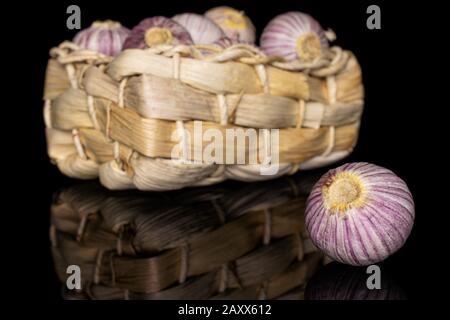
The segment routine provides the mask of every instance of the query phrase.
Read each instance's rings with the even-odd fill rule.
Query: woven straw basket
[[[45,81],[44,110],[49,156],[63,174],[82,179],[100,178],[101,183],[110,189],[172,190],[190,186],[210,185],[228,179],[251,181],[271,179],[303,169],[323,166],[346,157],[356,144],[363,105],[363,87],[360,67],[353,54],[338,47],[333,47],[312,63],[284,62],[274,57],[269,57],[257,49],[247,45],[236,45],[221,51],[191,46],[160,46],[144,50],[136,49],[125,50],[115,58],[80,49],[72,43],[66,42],[51,50]],[[225,138],[227,129],[254,129],[260,134],[257,147],[246,146],[234,152],[247,155],[243,164],[234,157],[230,160],[218,156],[214,162],[205,162],[201,157],[208,144],[196,144],[193,138],[198,125],[205,131],[216,128]],[[270,158],[270,134],[271,129],[279,129],[278,171],[271,175],[261,175],[261,168]],[[226,140],[224,148],[235,142]],[[250,163],[248,159],[257,159],[257,163]]]
[[[278,298],[295,289],[294,295],[300,295],[306,282],[323,262],[323,256],[312,244],[305,229],[303,212],[307,190],[297,178],[288,178],[269,183],[257,183],[253,185],[198,188],[164,194],[133,191],[108,191],[96,183],[87,182],[60,192],[52,205],[52,225],[50,231],[54,261],[58,276],[65,285],[67,276],[66,267],[73,264],[80,266],[82,275],[82,292],[77,292],[83,297],[98,299],[267,299]]]

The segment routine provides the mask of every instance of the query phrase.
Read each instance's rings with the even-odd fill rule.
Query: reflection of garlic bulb
[[[118,22],[108,20],[104,21],[95,21],[90,27],[80,31],[74,36],[73,42],[81,48],[90,50],[110,56],[116,56],[122,49],[123,44],[130,32],[130,30],[124,27]]]
[[[187,30],[182,26],[176,22],[168,18],[160,16],[149,18],[143,20],[136,26],[132,29],[130,34],[124,44],[124,49],[131,48],[140,48],[142,49],[156,45],[163,44],[174,44],[172,45],[183,44],[188,45],[192,44],[192,40]]]
[[[299,59],[303,61],[310,61],[320,56],[324,50],[328,48],[328,42],[325,33],[319,23],[309,15],[299,12],[287,12],[276,17],[270,21],[263,31],[260,41],[261,47],[266,54],[276,56],[284,57],[287,61],[291,61]]]
[[[181,25],[189,32],[192,39],[195,44],[209,44],[213,43],[217,41],[221,38],[225,36],[224,32],[213,22],[209,19],[202,15],[191,13],[185,13],[183,14],[175,15],[172,19]]]
[[[256,31],[254,26],[250,19],[242,12],[226,6],[221,6],[208,10],[204,15],[217,24],[224,32],[226,36],[235,41],[243,43],[254,44],[256,36]]]
[[[374,290],[369,289],[367,285],[368,277],[371,275],[367,273],[367,268],[344,265],[336,262],[331,262],[314,275],[310,281],[308,281],[305,291],[305,299],[308,300],[404,300],[407,298],[403,290],[383,268],[382,275],[380,279],[381,288]]]

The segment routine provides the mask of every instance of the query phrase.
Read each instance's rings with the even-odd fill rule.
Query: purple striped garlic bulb
[[[212,44],[220,39],[225,36],[224,32],[212,21],[206,17],[202,15],[191,13],[185,13],[176,15],[171,18],[182,26],[189,32],[192,39],[195,44]]]
[[[319,23],[309,15],[301,12],[288,12],[277,16],[270,21],[263,31],[260,41],[260,45],[262,49],[267,55],[276,56],[280,56],[289,61],[293,61],[298,59],[302,61],[311,61],[320,56],[329,46],[325,33]]]
[[[215,23],[222,29],[226,36],[234,41],[241,43],[254,44],[256,39],[256,30],[253,24],[250,19],[246,16],[244,12],[225,6],[221,6],[208,10],[205,14],[205,16],[212,20]]]
[[[81,48],[97,52],[110,56],[114,56],[121,52],[124,43],[130,32],[130,30],[124,27],[118,22],[108,20],[104,21],[94,21],[90,27],[80,31],[74,36],[73,42]]]
[[[337,261],[348,264],[358,266],[374,264],[383,260],[403,246],[409,235],[413,225],[415,213],[412,196],[405,182],[388,169],[368,163],[349,163],[329,171],[314,185],[306,204],[306,227],[314,244],[326,254]]]
[[[157,45],[166,44],[175,45],[179,44],[190,45],[193,43],[189,32],[181,25],[171,19],[161,16],[155,16],[157,17],[147,18],[143,20],[136,26],[132,29],[130,34],[124,44],[124,49],[133,48],[145,49]]]

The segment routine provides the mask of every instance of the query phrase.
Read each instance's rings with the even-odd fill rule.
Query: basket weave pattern
[[[171,190],[189,186],[213,184],[228,179],[254,181],[274,178],[304,169],[322,166],[346,157],[356,144],[363,103],[363,88],[360,68],[353,54],[334,46],[320,58],[311,63],[285,62],[265,55],[257,49],[246,45],[238,45],[206,55],[200,48],[184,46],[160,46],[146,50],[130,49],[113,58],[81,49],[68,41],[52,50],[47,69],[44,98],[45,102],[44,112],[49,156],[64,174],[82,179],[100,178],[101,183],[111,189]],[[205,145],[197,146],[189,137],[195,136],[195,126],[201,124],[202,130],[217,129],[225,135],[226,129],[262,129],[263,134],[272,129],[279,129],[279,169],[276,175],[262,176],[259,169],[268,155],[268,142],[263,138],[255,149],[245,145],[246,162],[253,156],[258,159],[258,164],[228,162],[220,157],[215,163],[203,163],[198,157],[205,149]]]
[[[98,184],[85,184],[67,189],[58,195],[52,207],[52,224],[51,229],[52,251],[59,278],[65,283],[67,265],[78,264],[82,270],[82,287],[90,289],[90,298],[107,298],[166,299],[202,299],[209,298],[266,299],[275,298],[297,287],[304,285],[324,257],[311,243],[305,229],[303,215],[306,197],[296,181],[276,181],[277,192],[272,191],[273,183],[252,188],[224,189],[206,189],[171,195],[163,198],[158,194],[128,193],[119,194],[100,188]]]

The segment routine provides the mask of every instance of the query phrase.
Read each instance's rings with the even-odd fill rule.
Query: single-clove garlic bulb
[[[215,23],[223,30],[227,37],[228,37],[234,41],[242,43],[253,44],[255,43],[256,35],[256,30],[253,24],[250,19],[246,16],[244,12],[225,6],[221,6],[208,10],[205,14],[205,16],[212,20]]]
[[[73,42],[81,48],[90,50],[110,56],[116,56],[122,49],[123,44],[130,32],[130,30],[124,27],[118,22],[108,20],[104,21],[94,21],[90,27],[80,31],[74,36]]]
[[[155,16],[157,17],[147,18],[143,20],[136,26],[132,29],[130,34],[123,45],[124,49],[133,48],[138,48],[142,49],[162,44],[166,44],[175,45],[179,44],[190,45],[193,43],[189,32],[182,26],[176,22],[168,18],[161,16]]]
[[[262,49],[267,55],[280,56],[289,61],[299,60],[309,62],[322,55],[323,51],[329,48],[328,42],[325,33],[319,23],[309,15],[301,12],[288,12],[277,16],[270,21],[263,31],[260,41],[260,45]]]
[[[225,36],[224,32],[212,21],[208,18],[202,15],[191,13],[185,13],[176,15],[171,18],[182,26],[189,32],[192,39],[195,44],[211,44],[217,41],[221,38]]]
[[[314,244],[330,257],[340,262],[357,266],[374,264],[383,260],[403,246],[409,235],[413,225],[415,213],[412,196],[405,182],[388,169],[368,163],[349,163],[329,171],[314,185],[306,204],[306,227]]]

